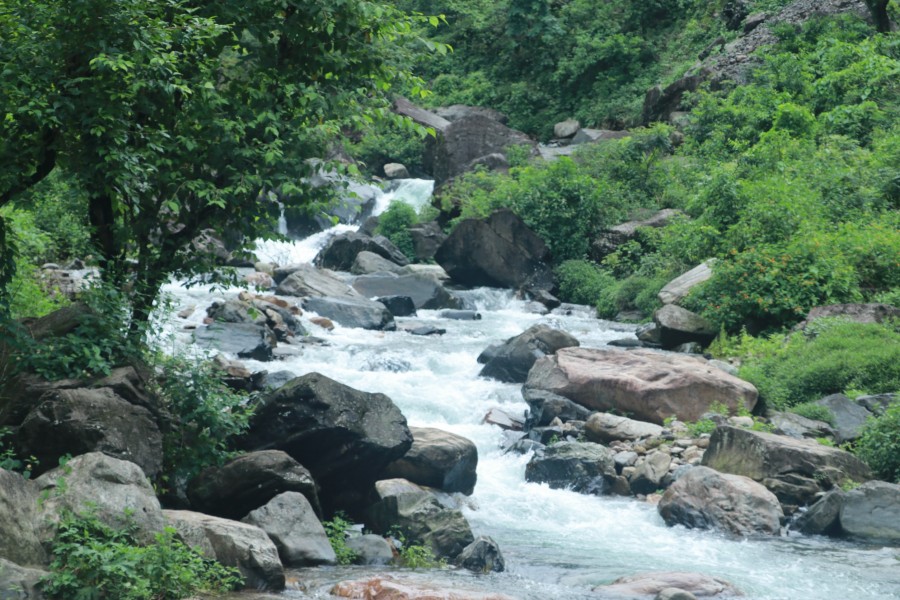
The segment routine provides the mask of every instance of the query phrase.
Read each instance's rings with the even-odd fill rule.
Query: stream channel
[[[448,589],[463,587],[508,594],[523,600],[603,598],[590,589],[622,576],[649,571],[693,571],[728,579],[751,600],[882,600],[900,597],[900,549],[868,546],[821,537],[793,534],[767,539],[736,540],[720,533],[666,526],[653,505],[630,498],[588,496],[524,481],[524,470],[530,457],[503,453],[504,433],[498,427],[481,423],[487,411],[496,407],[515,415],[527,409],[518,384],[506,384],[478,377],[477,357],[486,347],[518,334],[533,324],[542,323],[568,331],[589,348],[631,335],[634,327],[583,316],[536,315],[506,290],[481,288],[457,293],[482,314],[482,321],[441,320],[436,311],[421,310],[415,319],[446,329],[446,335],[419,337],[403,332],[378,332],[337,326],[329,333],[310,324],[311,334],[327,339],[328,346],[304,345],[298,354],[272,363],[244,361],[250,370],[288,370],[298,375],[316,371],[361,391],[386,393],[402,411],[410,425],[440,428],[470,438],[479,448],[478,481],[473,496],[459,500],[475,535],[489,535],[497,541],[505,557],[507,572],[479,577],[456,570],[406,572],[402,575]],[[289,572],[299,589],[284,591],[283,598],[329,597],[328,590],[338,580],[364,578],[384,571],[369,567],[328,567]],[[210,303],[235,296],[238,290],[211,290],[207,285],[190,288],[174,282],[164,289],[175,301],[176,311],[193,304],[197,309],[187,322],[177,319],[170,323],[177,342],[190,344],[185,324],[200,324]],[[294,242],[259,242],[259,259],[278,263],[309,262],[331,234],[357,228],[340,224],[333,230]],[[389,201],[404,201],[418,207],[428,200],[432,182],[405,180],[397,191],[380,199],[375,212],[384,211]]]

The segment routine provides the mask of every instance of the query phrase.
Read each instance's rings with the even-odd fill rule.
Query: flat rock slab
[[[630,598],[651,598],[665,589],[674,588],[690,592],[699,598],[743,596],[743,594],[729,582],[723,579],[699,573],[685,572],[649,572],[619,578],[610,584],[602,586],[595,587],[593,591],[625,599]]]
[[[531,389],[547,391],[567,398],[591,410],[604,412],[613,410],[636,419],[662,425],[665,418],[674,417],[686,421],[696,421],[715,404],[721,404],[735,412],[739,409],[752,410],[756,403],[758,393],[753,385],[712,366],[704,359],[692,356],[656,352],[642,349],[624,350],[609,348],[563,348],[554,355],[540,358],[532,368],[525,384],[526,392]]]
[[[337,583],[331,590],[331,594],[340,598],[346,598],[360,600],[515,600],[515,598],[502,594],[481,592],[476,590],[454,589],[443,589],[427,585],[420,582],[408,581],[399,578],[387,577],[375,577],[367,579]]]

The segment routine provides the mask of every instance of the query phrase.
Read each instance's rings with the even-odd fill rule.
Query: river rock
[[[666,588],[657,593],[653,600],[696,600],[697,597],[692,593],[678,588]]]
[[[272,360],[274,347],[277,343],[274,333],[264,325],[249,323],[216,323],[201,327],[194,331],[194,340],[196,345],[202,348],[216,350],[236,355],[241,358],[263,361]]]
[[[741,592],[729,582],[723,579],[698,573],[686,572],[648,572],[619,578],[610,584],[596,587],[593,591],[624,598],[644,598],[651,597],[668,588],[675,588],[689,592],[698,597],[727,597],[742,596]]]
[[[550,425],[553,420],[558,418],[564,422],[575,420],[583,421],[588,419],[592,411],[560,395],[538,389],[529,388],[526,386],[523,390],[523,396],[529,407],[529,413],[526,420],[526,429]]]
[[[4,600],[44,600],[44,596],[41,590],[42,579],[50,574],[46,571],[21,566],[4,558],[0,557],[0,597]]]
[[[317,514],[321,514],[316,484],[309,471],[285,452],[278,450],[266,450],[243,454],[220,466],[208,467],[190,482],[187,489],[187,494],[193,508],[201,512],[230,519],[240,519],[251,511],[268,503],[272,498],[286,492],[299,492],[305,496]]]
[[[355,554],[354,564],[361,565],[386,565],[391,563],[394,559],[393,548],[389,542],[380,535],[372,534],[365,534],[349,537],[346,542],[347,547]]]
[[[355,258],[350,268],[350,272],[357,275],[362,275],[381,272],[390,272],[397,273],[401,268],[401,266],[375,253],[368,251],[361,251]]]
[[[358,254],[363,251],[372,252],[400,266],[408,264],[410,260],[389,240],[382,236],[371,237],[355,232],[348,232],[334,236],[329,242],[317,255],[314,260],[315,265],[322,268],[349,272]]]
[[[37,485],[32,481],[26,479],[18,473],[0,469],[0,557],[22,565],[38,566],[46,564],[48,557],[36,532],[38,502],[39,494]],[[4,579],[0,574],[0,582]]]
[[[457,564],[462,567],[477,573],[502,572],[505,570],[505,562],[499,547],[497,543],[491,538],[487,536],[480,536],[472,543],[465,547],[457,558]]]
[[[240,445],[247,450],[282,449],[310,470],[322,491],[322,499],[326,504],[338,494],[361,496],[387,464],[406,454],[413,441],[405,419],[389,397],[383,394],[358,391],[317,373],[311,373],[295,379],[261,399],[251,419],[249,428]]]
[[[814,403],[826,407],[834,417],[834,426],[835,442],[842,443],[858,439],[867,421],[873,414],[843,394],[833,394],[819,400]]]
[[[813,502],[817,494],[848,481],[864,482],[871,478],[871,472],[863,462],[848,452],[820,444],[812,440],[801,439],[721,425],[713,433],[702,461],[703,465],[721,472],[746,476],[762,484],[776,495],[784,505],[805,505]]]
[[[393,296],[407,296],[413,299],[416,309],[435,310],[445,308],[461,308],[460,300],[448,292],[438,280],[426,274],[415,274],[397,275],[389,273],[379,273],[357,277],[353,284],[354,289],[366,298]]]
[[[668,304],[654,312],[653,319],[658,328],[660,344],[664,348],[673,349],[682,345],[694,342],[703,346],[708,345],[719,333],[711,323],[699,315],[683,308],[672,304]]]
[[[650,494],[663,487],[663,479],[668,474],[672,459],[670,455],[660,451],[653,451],[646,455],[643,460],[639,460],[635,466],[635,471],[629,479],[629,483],[631,491],[636,494]]]
[[[416,306],[413,299],[408,296],[400,295],[377,297],[377,301],[383,304],[394,317],[417,316]]]
[[[345,327],[391,331],[396,329],[396,324],[390,312],[382,303],[360,297],[340,296],[342,297],[308,297],[303,300],[303,308],[308,311],[316,313],[320,316],[327,318]]]
[[[589,441],[602,444],[607,444],[614,441],[636,441],[643,438],[660,436],[663,432],[663,427],[650,423],[631,419],[607,413],[596,412],[589,416],[585,425],[585,436]]]
[[[566,332],[541,324],[530,326],[525,332],[506,340],[501,346],[491,348],[490,356],[479,375],[505,382],[524,383],[532,366],[538,358],[552,354],[562,348],[579,346],[578,340]],[[480,355],[478,362],[483,362]]]
[[[570,489],[580,493],[600,495],[609,493],[609,489],[616,477],[616,473],[612,451],[598,444],[587,442],[559,442],[536,452],[526,467],[525,477],[526,481],[544,483],[555,489]]]
[[[389,576],[378,576],[362,580],[339,582],[330,591],[331,595],[342,598],[373,600],[517,600],[504,594],[483,592],[467,589],[455,584],[452,589],[443,589],[418,581],[404,580]]]
[[[445,310],[441,310],[438,314],[439,318],[454,320],[468,321],[481,320],[482,316],[478,311],[461,309],[449,309]]]
[[[59,457],[69,454],[75,456],[97,451],[136,463],[150,477],[156,476],[162,468],[162,435],[152,414],[145,408],[133,404],[120,397],[110,388],[98,388],[66,389],[48,392],[42,395],[36,407],[28,414],[19,428],[15,439],[20,455],[34,456],[39,460],[34,473],[41,473],[58,462]]]
[[[715,261],[711,259],[702,263],[672,280],[663,287],[658,294],[658,299],[664,304],[676,304],[690,293],[691,290],[711,278],[713,273],[712,268]]]
[[[409,227],[407,231],[412,239],[415,256],[416,260],[422,262],[431,261],[441,244],[446,240],[447,236],[443,231],[437,222],[432,221],[419,224]]]
[[[387,179],[406,179],[410,177],[409,173],[405,165],[398,163],[386,163],[383,167],[384,174]]]
[[[829,491],[805,511],[800,514],[792,525],[792,529],[811,535],[837,535],[841,534],[840,515],[846,493],[840,489]]]
[[[336,563],[336,556],[324,528],[306,497],[302,494],[295,492],[285,492],[274,497],[266,504],[250,512],[242,521],[262,529],[275,544],[282,564],[289,567],[311,566]]]
[[[495,212],[486,219],[464,219],[440,247],[435,256],[436,262],[441,265],[455,282],[469,286],[485,286],[518,289],[553,289],[553,279],[549,250],[544,242],[525,225],[523,221],[510,210],[504,209]]]
[[[840,525],[844,533],[853,537],[895,545],[900,544],[900,485],[881,481],[870,481],[846,493],[840,511]]]
[[[160,505],[153,488],[144,473],[136,464],[115,458],[99,452],[94,452],[73,458],[66,465],[47,472],[35,480],[38,491],[45,499],[39,504],[37,520],[37,534],[45,548],[49,548],[55,535],[60,516],[67,512],[82,514],[89,512],[100,520],[116,529],[134,526],[139,541],[150,542],[164,528],[164,520]]]
[[[404,479],[389,479],[376,482],[375,487],[377,500],[369,509],[367,523],[375,532],[387,534],[394,526],[402,532],[408,543],[424,545],[431,548],[437,557],[456,558],[474,539],[469,524],[459,510],[443,506],[434,494]]]
[[[385,478],[403,478],[420,485],[441,489],[446,492],[458,492],[468,495],[473,493],[476,481],[476,472],[478,456],[474,443],[464,437],[434,428],[409,427],[414,442],[404,456],[388,465],[384,472]]]
[[[571,138],[576,134],[581,127],[581,125],[576,119],[570,119],[556,123],[554,126],[554,138]]]
[[[285,586],[285,579],[283,567],[279,559],[277,548],[264,531],[255,526],[189,511],[167,510],[163,512],[168,525],[175,528],[181,538],[187,545],[216,560],[224,565],[237,568],[245,580],[245,587],[252,589],[282,590]]]
[[[309,264],[291,265],[284,269],[276,269],[276,279],[279,283],[276,289],[276,294],[291,296],[317,296],[321,297],[360,296],[350,286],[335,276],[332,271],[325,269],[319,269]],[[282,275],[283,279],[279,280]]]
[[[774,433],[797,438],[809,438],[813,439],[823,437],[833,438],[835,434],[833,428],[826,422],[809,419],[800,415],[789,412],[772,412],[768,414],[769,423],[775,428]]]
[[[661,353],[643,349],[623,350],[608,348],[564,348],[553,355],[539,359],[530,372],[524,390],[538,389],[563,396],[594,411],[603,412],[613,410],[630,415],[635,419],[661,424],[667,417],[675,417],[687,421],[696,421],[717,402],[735,412],[739,409],[753,410],[757,399],[757,391],[752,385],[711,366],[702,358],[693,356]]]
[[[859,396],[855,400],[855,402],[875,415],[879,416],[883,415],[892,403],[900,399],[900,395],[896,393],[888,393],[884,394]]]
[[[658,511],[668,525],[680,524],[690,528],[719,529],[741,536],[760,534],[779,534],[783,512],[777,498],[762,485],[746,477],[719,473],[706,467],[699,466],[687,470],[667,489],[658,505]]]

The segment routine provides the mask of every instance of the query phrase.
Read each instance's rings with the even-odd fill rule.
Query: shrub
[[[895,401],[882,416],[870,419],[856,443],[856,452],[863,460],[867,462],[877,476],[887,481],[900,483],[900,402]]]
[[[815,401],[826,395],[843,392],[850,389],[861,390],[871,394],[894,392],[900,389],[900,333],[895,325],[861,324],[838,319],[820,319],[807,329],[808,337],[795,333],[785,347],[777,354],[746,359],[740,370],[740,375],[754,384],[768,407],[782,410],[807,402]]]
[[[831,410],[825,406],[811,402],[807,402],[791,407],[790,411],[803,417],[814,420],[821,421],[834,425],[834,415]]]
[[[614,277],[601,269],[594,263],[584,260],[568,260],[559,265],[556,269],[559,286],[560,299],[564,301],[578,304],[595,305],[605,297],[611,287],[616,285]]]
[[[416,257],[413,241],[408,229],[418,221],[415,209],[411,206],[401,201],[393,201],[385,212],[380,215],[376,232],[386,237],[396,246],[412,261]]]
[[[338,565],[347,565],[352,564],[358,555],[346,544],[347,532],[352,525],[340,512],[331,519],[322,523],[327,535],[329,541],[335,553]]]
[[[242,581],[238,571],[205,558],[178,540],[176,531],[171,527],[156,535],[154,544],[142,546],[136,542],[134,527],[117,531],[90,515],[63,515],[53,545],[50,572],[43,580],[43,591],[48,597],[61,599],[172,600],[189,597],[201,592],[222,593],[240,587]]]

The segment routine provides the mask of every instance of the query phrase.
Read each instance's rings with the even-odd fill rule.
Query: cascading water
[[[441,320],[435,311],[420,311],[417,320],[432,322],[448,331],[442,336],[417,337],[403,332],[379,332],[337,327],[331,332],[315,331],[331,345],[310,345],[276,363],[246,362],[252,370],[288,370],[300,375],[314,370],[360,390],[386,393],[398,405],[412,425],[437,427],[470,438],[479,450],[478,483],[473,496],[460,501],[476,535],[491,535],[499,544],[506,558],[507,572],[477,578],[478,587],[528,600],[599,598],[590,588],[633,573],[664,570],[691,571],[726,578],[753,600],[820,600],[824,598],[867,600],[900,599],[900,549],[870,547],[813,536],[791,536],[772,539],[736,540],[715,532],[666,527],[653,506],[633,499],[588,496],[523,481],[528,457],[502,453],[503,431],[481,421],[490,408],[499,407],[510,413],[522,413],[526,407],[518,386],[480,378],[476,356],[487,346],[517,334],[538,321],[573,333],[583,346],[596,347],[627,334],[628,326],[581,317],[532,314],[506,290],[479,289],[461,293],[484,317],[479,321]],[[331,234],[355,228],[343,226],[296,243],[260,243],[260,259],[282,263],[309,262]],[[341,579],[365,576],[357,569],[322,568],[297,573],[307,592],[287,591],[285,597],[327,597],[330,584]],[[195,323],[213,300],[234,296],[236,289],[210,293],[208,288],[185,289],[175,283],[166,288],[182,304],[198,305]],[[451,589],[476,577],[461,572],[427,571],[413,576]],[[413,204],[426,202],[431,190],[427,183],[412,181],[402,183],[393,194]],[[399,190],[417,190],[415,198],[405,199]],[[385,209],[388,202],[378,202],[377,212]]]

